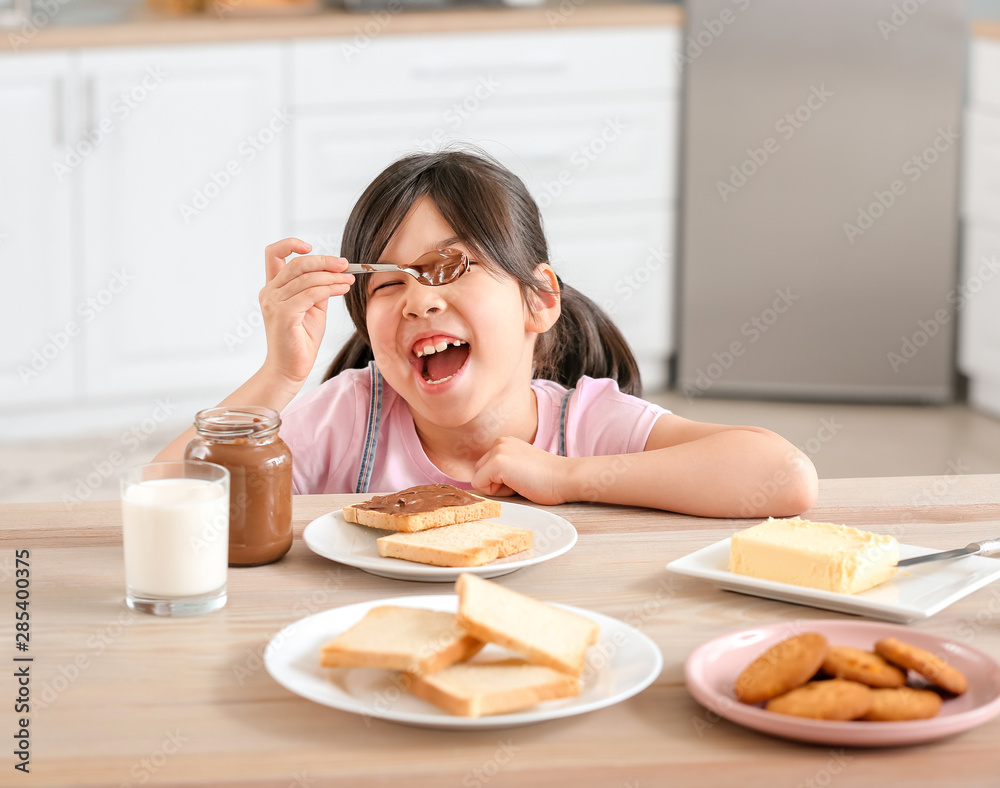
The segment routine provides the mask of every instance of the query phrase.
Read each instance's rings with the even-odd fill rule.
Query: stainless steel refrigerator
[[[677,388],[688,396],[734,396],[941,402],[953,397],[961,114],[967,40],[962,5],[958,0],[697,0],[687,3],[683,54],[676,65],[685,72],[681,163],[683,196],[679,247]]]

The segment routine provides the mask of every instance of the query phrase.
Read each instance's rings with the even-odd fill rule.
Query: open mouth
[[[470,347],[466,341],[452,337],[442,335],[418,340],[411,351],[412,356],[411,363],[423,380],[432,385],[441,384],[451,379],[465,364],[469,357]]]

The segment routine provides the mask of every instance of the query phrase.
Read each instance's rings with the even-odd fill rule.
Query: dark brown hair
[[[548,262],[548,251],[538,207],[521,180],[499,163],[483,154],[452,150],[410,155],[395,162],[380,174],[360,197],[345,226],[340,253],[350,261],[376,261],[413,204],[421,197],[428,196],[454,232],[493,276],[509,276],[518,282],[529,310],[536,296],[550,291],[534,272],[539,264]],[[573,388],[581,376],[615,379],[623,392],[640,396],[641,382],[637,364],[621,332],[599,306],[576,289],[561,283],[561,315],[554,325],[535,342],[533,377],[552,380]],[[356,330],[335,358],[324,381],[349,368],[362,368],[373,358],[366,324],[367,288],[354,285],[344,299]]]

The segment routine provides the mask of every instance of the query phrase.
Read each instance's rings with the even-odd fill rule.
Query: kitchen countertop
[[[141,6],[120,23],[65,26],[55,24],[42,25],[24,39],[20,28],[0,29],[0,52],[145,45],[228,42],[359,35],[373,15],[390,12],[353,12],[335,9],[285,15],[232,15],[221,17],[211,12],[182,16],[166,15]],[[683,26],[683,7],[681,3],[637,2],[630,0],[547,0],[541,5],[529,7],[467,7],[436,10],[409,10],[393,14],[391,23],[380,26],[379,34],[391,35],[447,32],[605,27],[657,24]],[[971,36],[1000,40],[1000,20],[976,20],[971,23]]]
[[[46,25],[18,45],[19,30],[0,31],[0,51],[32,51],[57,48],[70,49],[96,47],[275,40],[314,37],[353,36],[364,33],[364,26],[377,13],[381,21],[388,12],[352,12],[328,9],[312,14],[222,17],[209,13],[179,17],[162,15],[143,8],[121,23],[74,26]],[[560,0],[533,7],[509,8],[469,8],[397,12],[379,28],[379,35],[472,31],[517,30],[652,25],[681,25],[682,9],[678,4],[595,2],[584,0]]]
[[[1000,718],[955,736],[912,747],[872,749],[803,744],[756,733],[698,705],[684,686],[684,663],[691,651],[710,639],[750,627],[812,619],[858,621],[856,617],[723,591],[708,582],[666,573],[666,563],[732,535],[751,521],[702,518],[638,508],[585,504],[546,507],[574,524],[580,539],[566,555],[498,578],[499,584],[539,598],[581,607],[631,623],[654,641],[664,657],[663,671],[651,686],[628,700],[588,714],[497,731],[453,731],[415,728],[333,709],[294,695],[271,678],[261,660],[265,645],[282,628],[314,612],[402,595],[452,593],[450,585],[385,579],[321,558],[305,546],[301,532],[310,521],[364,495],[316,495],[294,497],[294,545],[278,564],[229,571],[227,607],[196,618],[158,619],[125,609],[121,516],[119,501],[0,505],[0,584],[8,604],[0,626],[8,666],[5,698],[16,698],[15,666],[30,665],[30,773],[24,785],[119,785],[388,786],[595,786],[825,786],[995,786],[1000,772]],[[942,550],[998,534],[1000,476],[951,476],[821,480],[819,499],[807,517],[896,534],[906,543]],[[912,632],[958,640],[995,657],[1000,650],[996,583],[911,626]],[[30,596],[30,649],[15,651],[14,582]],[[10,703],[2,716],[4,736],[11,737],[20,723]],[[28,567],[16,575],[16,550]]]

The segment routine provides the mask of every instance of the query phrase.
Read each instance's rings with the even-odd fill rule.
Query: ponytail
[[[623,393],[641,397],[641,381],[638,366],[625,338],[610,318],[595,302],[573,287],[561,284],[561,315],[552,328],[540,336],[535,347],[534,377],[548,379],[572,388],[582,376],[614,379]]]
[[[356,330],[340,350],[323,377],[324,382],[349,369],[364,369],[374,358],[371,348]]]

